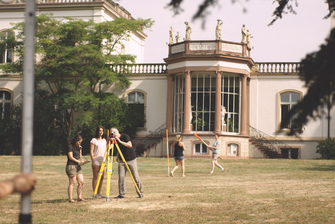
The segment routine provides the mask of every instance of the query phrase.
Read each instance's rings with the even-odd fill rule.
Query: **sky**
[[[319,50],[321,44],[325,43],[325,40],[329,34],[330,28],[330,19],[323,19],[328,11],[328,7],[324,0],[298,0],[298,5],[295,9],[297,14],[284,14],[283,18],[278,20],[271,26],[267,26],[273,19],[272,14],[277,5],[273,4],[273,0],[241,0],[237,3],[234,3],[230,0],[219,0],[219,6],[211,7],[210,13],[207,17],[205,27],[203,30],[201,20],[192,21],[192,17],[195,13],[202,0],[183,0],[181,7],[184,11],[178,15],[174,15],[173,11],[165,7],[171,0],[113,0],[130,12],[133,18],[153,19],[155,23],[151,30],[144,31],[148,37],[145,41],[144,59],[144,63],[164,63],[163,59],[168,56],[168,46],[170,25],[174,30],[174,37],[178,30],[182,40],[185,36],[185,21],[189,22],[192,28],[191,40],[215,40],[215,27],[217,23],[217,18],[223,20],[221,38],[223,41],[241,42],[241,30],[243,23],[252,35],[251,44],[252,48],[251,53],[251,58],[256,62],[299,62],[309,53]]]

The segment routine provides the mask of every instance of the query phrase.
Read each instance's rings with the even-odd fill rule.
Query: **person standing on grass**
[[[210,147],[208,148],[212,149],[212,169],[210,173],[212,174],[214,171],[214,167],[215,165],[219,167],[223,173],[224,169],[221,165],[217,163],[217,159],[219,156],[220,144],[219,137],[216,133],[215,137],[215,141],[216,140],[213,145],[213,147]]]
[[[185,177],[185,167],[183,151],[185,151],[185,147],[183,142],[181,141],[181,137],[180,135],[176,135],[176,141],[173,146],[174,156],[176,164],[176,165],[170,173],[170,176],[173,177],[174,177],[173,173],[179,166],[180,164],[181,166],[182,172],[182,176]]]
[[[83,188],[84,180],[80,164],[80,160],[82,156],[82,148],[81,144],[82,142],[82,138],[80,135],[76,135],[72,140],[70,145],[68,147],[67,162],[66,169],[66,173],[69,179],[68,194],[70,204],[71,203],[75,202],[72,198],[72,194],[74,185],[77,179],[78,186],[77,189],[77,201],[87,201],[81,197]]]
[[[129,135],[125,133],[119,133],[118,129],[114,127],[110,129],[110,133],[112,134],[113,132],[115,139],[124,158],[135,181],[138,188],[139,192],[137,192],[139,198],[143,198],[143,194],[141,182],[138,172],[136,154],[135,149],[133,148],[131,140]],[[122,159],[120,154],[118,154],[118,159],[117,157],[118,165],[118,179],[119,195],[114,199],[121,199],[125,197],[125,179],[127,168],[123,160]],[[107,139],[109,143],[109,136]]]
[[[103,138],[104,130],[102,126],[98,126],[96,129],[95,133],[95,137],[90,141],[90,155],[92,163],[92,169],[93,177],[92,182],[93,194],[94,194],[97,182],[103,159],[106,148],[107,143],[105,138]],[[105,168],[104,170],[101,177],[97,192],[97,194],[92,196],[95,198],[105,198],[105,196],[101,195],[101,191],[103,183],[105,171]]]

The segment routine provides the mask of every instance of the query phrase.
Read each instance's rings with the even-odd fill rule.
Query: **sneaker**
[[[106,197],[100,194],[95,194],[97,195],[93,195],[93,199],[106,198]]]
[[[106,196],[99,194],[99,197],[102,198],[108,198]]]
[[[119,196],[115,197],[115,199],[121,199],[125,197],[121,195],[117,195]]]
[[[143,194],[141,193],[142,194],[138,194],[139,199],[140,198],[143,198]]]

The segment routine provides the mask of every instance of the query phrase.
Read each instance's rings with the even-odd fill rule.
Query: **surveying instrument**
[[[110,187],[111,175],[113,171],[112,169],[114,158],[113,159],[114,145],[115,145],[121,158],[124,163],[126,168],[130,175],[132,179],[138,194],[141,199],[143,196],[140,191],[136,183],[129,167],[125,160],[121,151],[118,145],[113,132],[112,131],[110,136],[109,134],[109,130],[107,130],[107,136],[109,136],[109,141],[107,141],[107,146],[104,155],[100,170],[99,169],[98,179],[95,188],[93,198],[94,199],[97,193],[99,184],[101,180],[102,175],[104,171],[105,165],[107,168],[107,177],[106,198],[106,202],[110,201],[109,200],[110,191]],[[109,157],[111,156],[112,158]],[[107,167],[106,165],[107,162]]]

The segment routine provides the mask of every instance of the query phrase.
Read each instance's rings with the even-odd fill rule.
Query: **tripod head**
[[[115,135],[114,132],[111,132],[109,136],[111,140],[112,139],[115,139]]]

